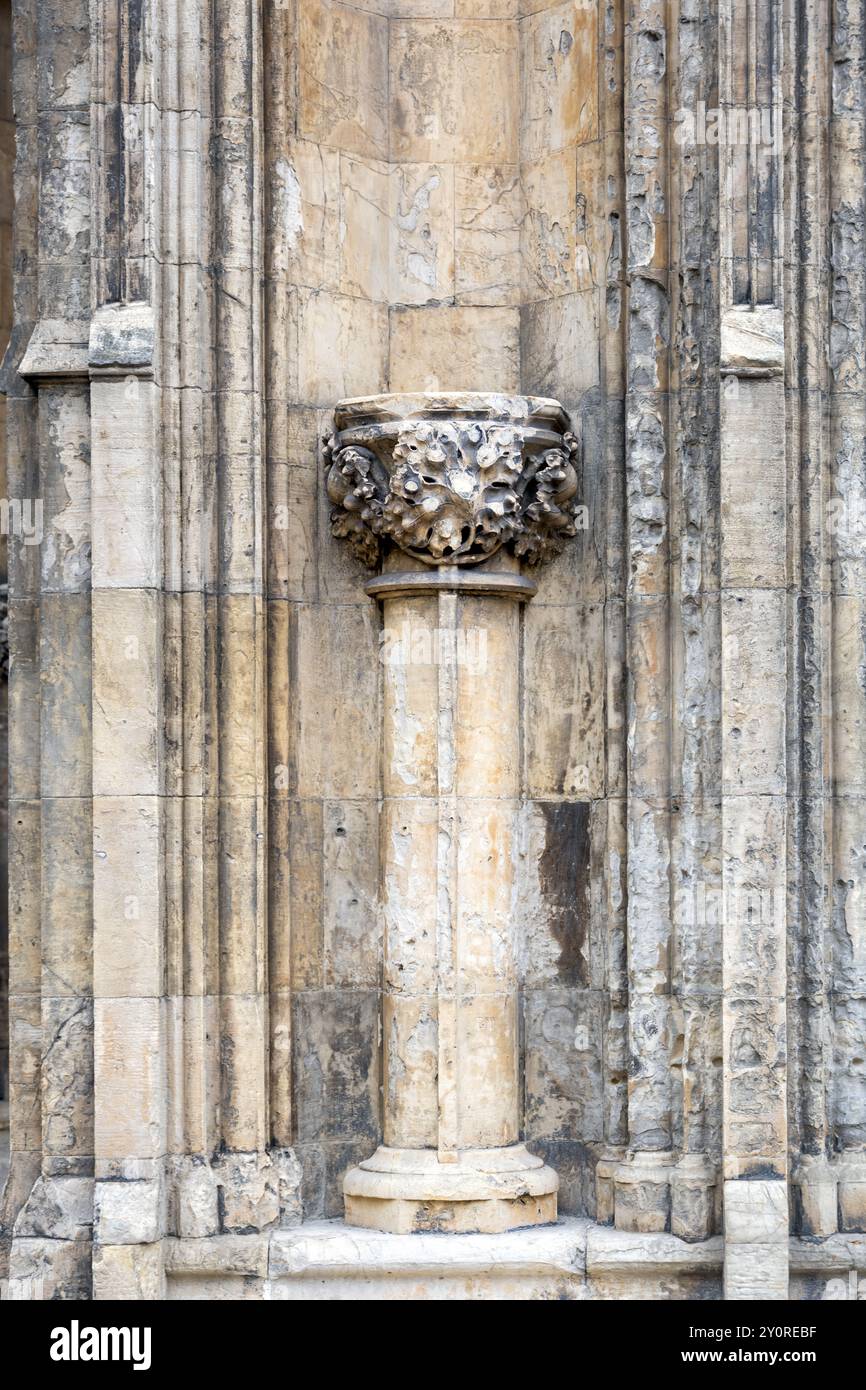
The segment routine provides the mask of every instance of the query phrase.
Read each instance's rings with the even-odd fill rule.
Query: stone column
[[[343,402],[336,410],[338,432],[329,445],[332,527],[375,565],[383,542],[391,547],[383,573],[365,586],[383,604],[383,746],[382,895],[385,916],[384,1041],[384,1145],[345,1177],[346,1221],[388,1231],[497,1231],[555,1220],[557,1176],[520,1143],[520,1102],[515,822],[520,792],[519,697],[520,607],[537,589],[519,570],[520,557],[537,564],[575,532],[574,441],[564,434],[566,419],[556,401],[469,394],[430,395]]]

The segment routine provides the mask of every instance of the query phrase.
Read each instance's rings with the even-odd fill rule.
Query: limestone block
[[[67,273],[64,278],[70,278],[69,265],[81,264],[86,252],[85,232],[88,227],[89,180],[88,175],[88,128],[80,110],[58,110],[39,113],[39,138],[42,149],[42,176],[39,180],[39,242],[41,255],[55,265],[66,263]],[[64,317],[64,303],[52,296],[42,310],[46,317]]]
[[[577,207],[576,166],[574,151],[569,148],[523,166],[524,215],[521,230],[521,254],[524,303],[589,288],[578,275],[576,250],[578,211]]]
[[[264,774],[264,750],[261,737],[263,718],[262,644],[264,635],[264,612],[262,599],[257,596],[237,593],[223,596],[218,600],[218,617],[224,654],[219,672],[220,757],[219,762],[219,787],[224,795],[235,797],[252,797],[261,791]],[[245,660],[231,660],[226,655],[229,651],[248,654]]]
[[[301,1167],[293,1151],[275,1149],[264,1153],[236,1153],[220,1155],[213,1166],[217,1189],[220,1230],[224,1232],[241,1234],[278,1227],[286,1229],[299,1223]]]
[[[339,239],[340,269],[339,289],[341,293],[385,304],[390,301],[392,268],[394,174],[384,160],[358,158],[342,154],[339,165],[340,192]]]
[[[737,999],[753,994],[783,999],[785,991],[785,850],[786,804],[781,797],[747,795],[736,797],[733,810],[724,807],[725,841],[723,861],[724,919],[723,966],[725,991]]]
[[[41,741],[41,795],[48,797],[85,797],[90,794],[92,773],[91,727],[91,618],[90,595],[67,592],[63,594],[43,594],[40,606],[39,649],[41,672],[41,695],[39,729]]]
[[[13,1230],[14,1238],[42,1238],[47,1240],[74,1241],[89,1239],[94,1219],[94,1183],[91,1177],[38,1177],[24,1206],[16,1218]]]
[[[452,906],[452,920],[457,922],[456,979],[457,989],[466,993],[503,994],[516,988],[518,951],[517,934],[518,924],[513,910],[514,894],[514,825],[517,803],[503,799],[467,798],[459,806],[456,830],[456,866],[457,900]]]
[[[312,991],[296,994],[293,1013],[293,1031],[296,1042],[294,1063],[297,1125],[299,1141],[369,1136],[371,1148],[377,1139],[378,1087],[377,1043],[378,1025],[378,999],[376,991],[345,989],[337,991]]]
[[[434,800],[418,799],[389,799],[382,808],[382,835],[392,870],[383,886],[383,908],[386,949],[384,980],[386,989],[394,993],[427,994],[434,992],[437,974],[437,876],[439,829],[438,805]]]
[[[323,850],[324,971],[326,983],[341,986],[376,986],[379,980],[381,948],[381,925],[378,912],[378,856],[379,813],[373,800],[366,802],[327,802],[324,809]]]
[[[544,155],[597,138],[597,12],[590,0],[567,0],[569,2],[541,10],[523,19],[520,25],[522,53],[520,155],[522,160],[537,160]]]
[[[497,391],[511,391],[520,389],[518,309],[502,307],[453,307],[398,308],[390,311],[390,383],[392,390],[486,390],[493,383]]]
[[[457,1003],[457,1053],[459,1060],[457,1075],[458,1146],[462,1148],[484,1148],[516,1144],[519,1133],[518,1102],[517,1009],[515,995],[503,994],[464,996]]]
[[[92,992],[92,913],[93,839],[91,804],[86,798],[60,796],[43,799],[41,822],[42,870],[42,943],[43,989],[46,994],[57,997],[86,996]]]
[[[138,1301],[161,1300],[166,1297],[166,1290],[161,1243],[147,1245],[100,1245],[95,1248],[93,1258],[93,1299],[103,1301]]]
[[[720,1271],[723,1257],[723,1243],[721,1238],[690,1244],[670,1234],[626,1232],[597,1225],[589,1225],[586,1238],[586,1272],[594,1281],[613,1276],[621,1278],[631,1276],[658,1277],[710,1276]],[[670,1292],[677,1297],[689,1296],[688,1289],[677,1292],[674,1287]],[[664,1296],[657,1285],[652,1297]],[[628,1289],[628,1284],[620,1284],[620,1296]]]
[[[440,642],[437,599],[414,597],[388,599],[384,607],[379,656],[383,666],[383,789],[386,796],[435,796],[438,791],[438,747],[436,713],[438,707]]]
[[[382,1028],[384,1049],[385,1098],[385,1116],[384,1135],[386,1144],[398,1148],[436,1148],[438,1135],[438,1089],[439,1053],[437,996],[433,993],[407,996],[386,993],[383,1002]]]
[[[834,1234],[838,1228],[837,1175],[823,1157],[803,1156],[792,1176],[792,1198],[796,1205],[797,1225],[793,1228],[805,1236],[825,1237]]]
[[[313,465],[289,466],[273,460],[270,465],[268,490],[272,503],[269,514],[269,593],[273,600],[315,598],[312,584],[315,574],[316,559],[311,542],[318,502],[316,483],[319,474]],[[287,660],[288,648],[285,638],[280,644],[276,633],[288,631],[290,616],[286,605],[277,601],[269,604],[268,618],[272,637],[272,650],[280,655],[282,665]],[[278,668],[270,678],[274,681],[284,674]],[[313,424],[309,438],[315,442],[315,428]],[[315,460],[314,445],[311,454]]]
[[[505,1299],[524,1296],[532,1299],[581,1298],[583,1291],[587,1222],[572,1219],[553,1226],[492,1235],[457,1234],[444,1241],[438,1235],[418,1234],[410,1241],[384,1233],[347,1227],[342,1223],[310,1223],[300,1230],[272,1238],[270,1250],[270,1298],[285,1300],[300,1300],[381,1297],[393,1299]]]
[[[164,970],[162,928],[162,877],[159,863],[163,848],[159,799],[151,797],[113,797],[95,797],[93,809],[93,937],[94,953],[93,970],[94,992],[102,996],[156,996],[161,994]]]
[[[748,794],[768,796],[785,792],[785,692],[786,670],[784,651],[786,624],[786,594],[782,591],[729,591],[722,595],[722,621],[725,676],[722,698],[722,713],[725,736],[723,752],[723,791],[729,795]]]
[[[521,939],[519,945],[522,977],[527,987],[549,985],[587,986],[591,981],[590,906],[591,806],[587,801],[525,802],[520,812],[519,851],[517,886],[520,901]]]
[[[225,1143],[232,1149],[255,1151],[264,1146],[267,1134],[267,1032],[266,999],[260,994],[231,994],[223,993],[220,1002],[221,1045],[220,1054],[220,1116]]]
[[[391,241],[389,298],[391,303],[418,305],[452,299],[454,294],[455,174],[453,166],[445,164],[403,163],[392,170],[390,180],[390,231]]]
[[[725,1106],[725,1177],[736,1178],[766,1174],[766,1166],[780,1174],[784,1171],[787,1131],[786,1100],[786,1062],[784,1008],[781,1000],[756,995],[746,998],[725,998],[723,1020],[726,1067],[724,1082]]]
[[[576,988],[547,987],[527,989],[524,998],[525,1059],[525,1122],[528,1138],[551,1140],[567,1137],[590,1143],[603,1137],[601,1052],[602,1048],[602,1009],[600,1001],[590,991]]]
[[[279,1206],[279,1225],[281,1229],[288,1229],[300,1225],[302,1218],[302,1166],[294,1148],[273,1148],[269,1151],[272,1164],[277,1175]]]
[[[705,1154],[685,1154],[671,1172],[671,1230],[673,1234],[687,1241],[703,1241],[712,1236],[715,1226],[716,1188],[717,1172],[714,1164]]]
[[[315,289],[340,290],[341,271],[340,221],[341,217],[342,161],[339,151],[305,139],[292,139],[285,151],[280,151],[274,165],[272,203],[274,250],[273,273],[291,283]]]
[[[597,385],[599,378],[598,341],[598,307],[594,294],[586,292],[540,300],[526,305],[520,310],[520,334],[522,381],[524,389],[561,400],[569,411],[574,412],[585,392]]]
[[[461,18],[491,18],[496,19],[517,18],[519,14],[519,0],[455,0],[455,14]],[[398,8],[402,7],[404,0],[393,0]]]
[[[9,1061],[10,1128],[14,1136],[15,1146],[22,1151],[41,1152],[42,1140],[40,1097],[40,1076],[42,1049],[41,1001],[39,997],[10,993]]]
[[[211,1147],[216,1141],[219,1098],[219,1046],[218,999],[211,995],[203,997],[187,997],[182,1004],[184,1047],[183,1054],[185,1147],[192,1152]]]
[[[726,1301],[783,1301],[789,1299],[787,1245],[770,1244],[734,1243],[726,1246],[725,1257],[724,1297]]]
[[[164,1244],[166,1270],[172,1278],[184,1274],[201,1276],[216,1275],[265,1276],[268,1271],[269,1249],[270,1239],[266,1236],[252,1233],[247,1235],[223,1234],[211,1239],[184,1238],[178,1239],[168,1238]]]
[[[859,796],[840,794],[833,807],[834,858],[836,879],[834,894],[834,924],[830,944],[830,959],[834,993],[850,1002],[851,1041],[855,1043],[858,1030],[859,998],[866,993],[866,894],[863,889],[866,858],[862,829],[863,802]],[[849,1064],[847,1047],[844,1062],[840,1056],[835,1069],[840,1089],[849,1090],[850,1081],[843,1080],[842,1074]],[[853,792],[852,784],[859,774],[853,771],[847,784]],[[841,757],[854,757],[854,749],[846,748]]]
[[[386,306],[324,291],[302,290],[298,294],[299,393],[301,402],[307,405],[331,406],[335,399],[362,395],[378,390],[387,376],[388,314]]]
[[[156,424],[156,384],[132,375],[124,379],[95,380],[91,385],[93,432],[91,473],[93,544],[93,582],[96,587],[156,587],[161,563],[161,528],[160,475],[153,455]]]
[[[291,923],[290,963],[288,972],[275,981],[275,985],[303,990],[322,986],[324,982],[324,948],[322,894],[322,868],[323,802],[312,800],[291,801],[288,808],[289,890],[288,910]]]
[[[525,734],[529,794],[540,799],[561,795],[586,799],[603,795],[605,770],[604,685],[601,675],[604,663],[603,634],[604,614],[601,605],[574,605],[564,608],[532,603],[525,616],[524,652]]]
[[[623,1158],[622,1151],[611,1146],[603,1149],[595,1168],[594,1178],[596,1214],[596,1222],[600,1225],[612,1225],[614,1221],[615,1203],[615,1176],[617,1169]]]
[[[144,301],[103,304],[90,321],[88,356],[90,367],[100,369],[119,366],[131,368],[143,368],[152,365],[154,348],[154,318],[152,306]],[[91,387],[91,409],[94,409],[94,393]]]
[[[653,993],[644,993],[636,990],[630,998],[628,1019],[629,1058],[628,1093],[629,1125],[633,1143],[649,1144],[667,1142],[671,1124],[671,1094],[668,1057],[672,1039],[671,1001],[665,996]]]
[[[390,25],[391,156],[400,161],[516,162],[518,131],[518,64],[516,24],[507,20],[476,23],[465,21],[431,25],[422,21],[396,20]],[[479,86],[479,72],[486,74],[483,86]]]
[[[93,1007],[91,999],[73,996],[42,998],[41,1077],[43,1166],[55,1159],[60,1171],[92,1172],[94,1102],[92,1049]]]
[[[244,1233],[261,1230],[277,1224],[280,1212],[278,1176],[268,1158],[258,1153],[233,1153],[220,1156],[214,1165],[217,1182],[221,1227],[226,1232]]]
[[[787,1244],[788,1226],[788,1200],[785,1182],[776,1180],[753,1179],[748,1181],[727,1181],[724,1188],[724,1212],[726,1243],[756,1245]]]
[[[866,790],[866,774],[864,770],[864,747],[866,743],[866,680],[862,668],[862,636],[866,610],[864,599],[860,594],[839,594],[834,596],[834,675],[836,702],[834,709],[834,738],[837,742],[834,763],[837,793],[840,797],[856,795],[862,796]]]
[[[751,413],[754,403],[766,398],[767,386],[759,382],[749,383],[747,379],[751,374],[763,378],[781,371],[784,358],[784,327],[780,310],[774,305],[739,305],[726,308],[722,315],[721,334],[721,364],[723,369],[744,378],[745,398],[739,395],[736,422],[742,423],[751,414],[750,424],[758,417]],[[758,508],[760,503],[752,488],[753,496]],[[752,482],[764,483],[752,475]],[[746,437],[748,431],[743,429],[742,438]],[[772,436],[773,442],[777,442],[777,436]]]
[[[180,1273],[169,1277],[166,1284],[166,1297],[173,1301],[184,1301],[201,1300],[210,1303],[220,1301],[257,1301],[265,1298],[266,1282],[254,1276],[220,1275],[201,1275]]]
[[[786,575],[785,523],[786,483],[784,466],[779,456],[780,438],[777,428],[776,393],[780,388],[764,381],[750,382],[739,377],[736,395],[721,391],[725,447],[722,476],[721,523],[723,530],[722,561],[722,584],[735,590],[753,587],[784,588]],[[759,469],[754,468],[756,455],[765,461]],[[766,643],[767,633],[759,629],[759,640]]]
[[[8,605],[9,669],[8,701],[9,719],[9,794],[13,801],[38,798],[40,791],[40,723],[30,715],[41,681],[41,659],[37,605],[28,600],[19,600],[12,596]]]
[[[299,16],[299,133],[324,145],[361,155],[387,159],[388,149],[388,28],[386,18],[325,0],[302,0]]]
[[[92,1280],[91,1269],[92,1247],[90,1239],[66,1240],[28,1237],[13,1241],[10,1257],[8,1290],[6,1296],[11,1301],[31,1300],[50,1301],[86,1301],[92,1297]]]
[[[134,1245],[155,1243],[165,1231],[166,1217],[166,1191],[161,1172],[152,1177],[143,1179],[100,1181],[96,1184],[95,1205],[95,1223],[99,1245]]]
[[[459,305],[513,306],[519,302],[521,273],[520,240],[523,211],[522,190],[518,166],[509,164],[456,165],[455,172],[455,302]]]
[[[28,510],[22,503],[21,528],[26,540],[40,542],[38,550],[44,592],[83,592],[91,578],[91,448],[86,393],[82,388],[45,387],[42,394],[39,420],[41,515],[35,503]]]
[[[163,1110],[165,1095],[163,1032],[163,1006],[157,998],[127,999],[108,998],[96,1000],[94,1026],[94,1059],[99,1102],[96,1113],[96,1154],[101,1157],[153,1157],[164,1152]]]
[[[833,1102],[833,1140],[836,1145],[861,1153],[866,1129],[866,1097],[864,1093],[862,1071],[862,1049],[864,1006],[863,996],[856,992],[849,996],[841,992],[833,998],[831,1013],[834,1046],[831,1091]]]
[[[618,1230],[638,1233],[663,1232],[670,1230],[671,1218],[671,1155],[664,1153],[639,1152],[628,1156],[618,1168],[614,1177],[615,1195],[615,1223]]]
[[[265,963],[261,955],[265,936],[264,906],[260,896],[261,877],[264,871],[263,848],[265,813],[263,798],[225,796],[220,803],[219,845],[223,857],[221,865],[223,894],[220,903],[219,933],[220,991],[223,995],[259,995],[265,989]]]
[[[866,1163],[860,1154],[846,1154],[841,1157],[838,1167],[839,1230],[845,1232],[866,1232]]]
[[[219,1211],[217,1181],[215,1172],[210,1162],[203,1155],[183,1155],[174,1161],[172,1203],[174,1214],[173,1228],[180,1237],[189,1238],[214,1236],[219,1230]]]
[[[300,606],[298,617],[296,682],[293,750],[300,796],[343,798],[378,794],[379,715],[378,710],[378,637],[371,608],[366,603],[336,607],[329,611],[327,622],[331,640],[325,646],[322,641],[322,612],[316,607]],[[327,739],[322,738],[322,729],[328,729]]]
[[[518,784],[519,728],[515,715],[519,708],[519,606],[506,599],[466,597],[459,604],[456,653],[455,790],[459,796],[507,796],[516,794]]]
[[[161,599],[156,592],[130,589],[100,590],[93,593],[93,717],[94,795],[157,795],[161,789],[161,764],[159,744],[160,664],[159,642]]]

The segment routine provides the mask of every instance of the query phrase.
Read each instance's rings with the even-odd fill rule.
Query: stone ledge
[[[866,1235],[853,1235],[837,1234],[821,1239],[790,1239],[790,1272],[815,1274],[823,1272],[836,1273],[854,1270],[866,1272]]]
[[[43,318],[35,324],[23,357],[18,368],[18,374],[33,385],[54,381],[85,382],[89,379],[88,348],[90,324],[88,320],[71,320],[56,318]]]
[[[692,1274],[716,1273],[722,1268],[724,1257],[724,1241],[720,1235],[701,1242],[689,1242],[667,1233],[631,1233],[589,1223],[587,1234],[586,1269],[589,1276],[602,1273],[641,1274],[663,1273]]]
[[[164,1244],[166,1271],[170,1274],[189,1274],[207,1276],[228,1274],[267,1277],[269,1257],[269,1236],[265,1234],[235,1235],[228,1234],[206,1237],[166,1238]]]
[[[554,1224],[496,1234],[428,1233],[398,1235],[346,1226],[340,1221],[311,1223],[293,1230],[276,1233],[271,1237],[270,1278],[317,1278],[373,1270],[379,1275],[415,1276],[451,1274],[544,1274],[584,1278],[587,1220],[564,1219]]]

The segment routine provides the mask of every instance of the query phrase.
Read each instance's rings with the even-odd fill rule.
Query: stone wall
[[[12,1296],[126,1296],[198,1296],[203,1280],[288,1297],[293,1268],[336,1269],[342,1208],[344,1176],[382,1141],[383,771],[386,765],[380,606],[364,592],[365,567],[329,529],[325,449],[339,398],[424,390],[537,394],[561,401],[580,440],[579,497],[589,523],[537,576],[538,592],[516,618],[518,805],[512,912],[518,938],[522,1138],[558,1173],[566,1237],[540,1261],[569,1296],[712,1296],[753,1297],[820,1296],[833,1281],[855,1289],[862,1258],[832,1242],[863,1227],[866,1178],[862,899],[863,835],[863,224],[862,8],[771,0],[569,0],[382,0],[379,9],[320,0],[147,0],[143,5],[15,0],[15,323],[3,370],[10,497],[44,502],[43,544],[10,537],[11,1174],[4,1198],[3,1248]],[[426,1270],[377,1245],[369,1261],[422,1284]],[[768,113],[769,140],[732,135],[743,111]],[[392,549],[384,573],[424,568]]]

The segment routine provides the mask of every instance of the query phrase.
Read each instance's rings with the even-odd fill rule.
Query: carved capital
[[[557,554],[578,529],[577,472],[579,446],[560,404],[549,399],[476,393],[427,393],[344,401],[335,408],[336,432],[326,443],[327,482],[333,534],[347,539],[363,562],[372,568],[379,562],[383,545],[391,544],[429,565],[471,565],[487,560],[505,545],[532,566]]]

